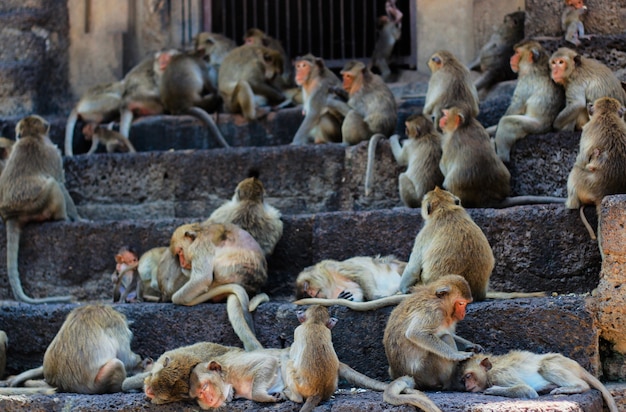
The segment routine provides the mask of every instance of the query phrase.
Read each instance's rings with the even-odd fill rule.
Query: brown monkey
[[[443,109],[455,106],[460,107],[466,116],[475,117],[478,115],[479,111],[477,90],[471,80],[471,76],[469,71],[451,52],[444,50],[440,50],[432,55],[429,60],[428,65],[431,71],[423,112],[425,116],[432,118],[436,128],[439,126],[439,120]]]
[[[113,302],[123,303],[137,301],[142,301],[141,292],[141,285],[139,273],[137,272],[138,260],[138,255],[135,249],[128,246],[122,246],[115,256],[116,266],[115,272],[111,275],[114,286],[113,293]]]
[[[566,107],[559,113],[554,122],[554,129],[570,131],[581,128],[589,120],[587,105],[602,97],[611,97],[617,99],[622,105],[626,105],[626,93],[619,80],[607,66],[596,60],[587,58],[568,48],[560,48],[550,57],[551,75],[553,81],[565,87]]]
[[[7,272],[15,300],[31,303],[67,302],[71,300],[71,296],[35,299],[28,297],[23,291],[18,272],[18,258],[19,244],[22,227],[29,222],[39,222],[49,220],[79,219],[74,203],[64,185],[65,177],[60,151],[48,138],[49,123],[40,116],[32,115],[20,120],[15,127],[17,140],[13,147],[0,178],[0,214],[5,224],[7,232]]]
[[[345,108],[339,107],[345,117],[341,127],[342,141],[344,145],[353,145],[370,138],[375,134],[379,133],[385,136],[389,136],[394,132],[397,120],[397,111],[396,102],[393,94],[381,77],[372,73],[363,62],[351,61],[346,63],[340,72],[343,78],[343,91],[347,92],[349,111],[345,112]]]
[[[293,70],[290,59],[283,47],[280,41],[268,35],[263,31],[257,28],[249,28],[244,35],[244,44],[246,45],[261,46],[275,51],[280,54],[282,67],[282,73],[277,76],[277,80],[280,79],[276,84],[279,89],[294,86]]]
[[[141,286],[141,296],[143,300],[148,301],[156,302],[161,299],[158,278],[159,263],[162,257],[165,252],[170,255],[168,247],[155,247],[142,254],[138,262],[137,269],[140,278]],[[178,270],[184,278],[182,272],[178,267]],[[176,261],[173,257],[173,262],[176,263]],[[182,286],[182,281],[179,286]]]
[[[389,63],[394,46],[401,36],[402,30],[402,21],[403,13],[396,7],[396,0],[387,0],[385,3],[386,15],[380,16],[377,23],[378,27],[378,38],[375,44],[371,59],[368,67],[371,71],[374,66],[378,69],[383,80],[388,81],[392,72],[389,67]]]
[[[230,147],[212,118],[206,111],[212,112],[217,110],[219,105],[219,97],[211,84],[206,64],[201,58],[190,54],[182,53],[170,56],[161,56],[165,61],[160,63],[166,67],[161,78],[160,89],[160,97],[166,111],[174,115],[187,114],[198,118],[209,128],[210,132],[218,141],[222,147]]]
[[[414,378],[418,390],[456,390],[458,383],[453,379],[458,363],[471,357],[474,351],[483,350],[480,346],[472,343],[456,335],[455,330],[456,323],[464,318],[467,304],[472,302],[470,286],[464,278],[458,275],[444,275],[425,285],[419,285],[414,288],[412,294],[403,301],[391,312],[385,329],[383,341],[389,365],[389,374],[393,380],[407,375]]]
[[[592,387],[600,391],[610,412],[618,412],[618,407],[609,390],[596,378],[574,360],[557,353],[537,354],[526,351],[512,351],[503,355],[476,354],[462,365],[462,380],[468,392],[482,392],[487,395],[491,395],[520,398],[537,398],[540,391],[549,390],[551,395],[583,393]]]
[[[539,134],[549,132],[556,117],[563,107],[564,103],[564,96],[563,89],[554,83],[550,76],[549,57],[546,51],[537,41],[522,41],[514,46],[515,52],[510,60],[510,66],[513,72],[518,73],[518,81],[510,105],[498,124],[495,133],[495,141],[497,154],[505,162],[510,161],[510,150],[516,141],[530,134]]]
[[[4,137],[0,137],[0,173],[1,173],[11,152],[12,148],[15,143],[15,141]]]
[[[266,257],[272,254],[276,245],[282,236],[283,232],[283,224],[280,211],[266,202],[264,198],[265,190],[261,181],[256,177],[250,177],[243,180],[237,185],[233,198],[216,209],[204,223],[231,223],[240,227],[246,231],[257,241]]]
[[[341,127],[344,117],[335,107],[344,106],[344,112],[350,111],[347,105],[336,98],[334,94],[329,93],[329,88],[339,87],[341,83],[340,79],[329,69],[325,65],[323,59],[309,54],[296,58],[295,63],[296,74],[295,78],[296,84],[302,88],[303,110],[304,118],[294,137],[292,144],[304,144],[312,141],[316,143],[341,142]],[[331,100],[332,105],[327,104]]]
[[[481,49],[476,59],[468,65],[470,70],[480,69],[481,75],[474,83],[478,92],[487,91],[493,87],[497,82],[513,79],[515,78],[515,70],[511,71],[509,60],[513,54],[515,44],[523,40],[524,36],[524,31],[525,11],[518,11],[504,16],[503,22],[491,36],[489,40]]]
[[[273,79],[282,72],[283,62],[279,52],[265,47],[250,45],[243,45],[232,50],[224,59],[218,74],[218,88],[224,102],[225,109],[232,113],[242,113],[247,120],[253,120],[257,118],[256,107],[271,104],[281,103],[285,98],[283,92],[272,83]]]
[[[412,208],[420,207],[423,196],[429,191],[443,184],[444,178],[439,166],[442,154],[440,133],[434,127],[432,122],[423,115],[411,115],[405,122],[407,139],[401,147],[396,134],[389,139],[394,158],[399,165],[407,166],[407,170],[399,175],[399,189],[400,197],[405,206]]]
[[[163,252],[157,262],[157,284],[161,297],[160,302],[171,302],[173,294],[181,288],[190,279],[183,272],[178,260],[178,256],[172,253],[169,247]],[[157,259],[158,254],[154,254],[154,258]]]
[[[587,8],[584,4],[584,0],[565,0],[566,7],[561,16],[561,27],[565,34],[564,36],[565,40],[577,46],[581,44],[580,39],[586,39],[590,37],[585,35],[584,26],[582,22],[582,16],[587,13]]]
[[[120,133],[102,126],[100,126],[94,123],[87,123],[82,130],[85,140],[92,142],[91,146],[86,154],[93,154],[97,149],[99,144],[105,145],[108,153],[119,152],[123,153],[128,152],[135,153],[136,151],[130,140],[125,137]]]
[[[237,47],[237,45],[235,41],[221,34],[208,32],[199,32],[194,38],[194,49],[203,56],[203,60],[207,62],[209,70],[209,77],[214,88],[217,90],[218,86],[218,82],[217,78],[219,69],[225,57],[229,52]]]
[[[626,124],[622,118],[626,110],[620,102],[614,98],[604,97],[597,100],[587,108],[592,119],[584,125],[580,140],[579,151],[574,165],[569,175],[567,184],[568,196],[565,206],[571,209],[580,208],[581,217],[592,238],[596,238],[582,211],[584,205],[599,205],[605,195],[620,193],[626,193],[626,182],[623,177],[623,166],[626,162]]]
[[[299,311],[297,315],[301,325],[294,330],[294,340],[290,348],[284,379],[287,387],[286,395],[293,401],[299,403],[305,402],[299,412],[310,412],[322,401],[329,399],[337,389],[338,383],[339,361],[332,344],[331,329],[337,324],[337,319],[330,316],[327,308],[317,305],[312,305],[304,312]]]

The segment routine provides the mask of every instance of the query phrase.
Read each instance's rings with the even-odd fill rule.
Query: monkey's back
[[[160,93],[163,105],[171,114],[181,114],[187,109],[192,107],[199,100],[206,85],[210,84],[208,77],[208,70],[204,66],[204,62],[192,56],[184,54],[179,54],[172,57],[162,76],[160,88]]]
[[[331,332],[329,328],[321,323],[306,323],[298,326],[294,332],[294,341],[302,349],[295,357],[293,366],[296,374],[294,384],[301,395],[306,398],[319,394],[324,400],[330,398],[337,388],[338,382],[339,361],[333,346]]]
[[[365,120],[373,134],[380,133],[386,136],[391,136],[395,129],[397,121],[397,108],[395,98],[389,88],[381,78],[373,73],[369,73],[368,82],[364,80],[363,87],[349,98],[348,105],[354,108]]]

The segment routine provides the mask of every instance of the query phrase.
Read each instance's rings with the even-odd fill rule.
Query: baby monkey
[[[115,271],[111,276],[114,285],[113,296],[113,301],[121,303],[141,301],[141,280],[137,269],[139,260],[137,252],[132,248],[128,246],[122,246],[119,250],[115,257],[116,265]]]
[[[105,127],[93,123],[89,123],[84,126],[82,130],[85,140],[92,142],[91,146],[86,154],[93,154],[97,149],[99,144],[105,145],[107,152],[110,153],[119,152],[124,153],[128,152],[135,153],[136,151],[130,140],[118,132],[111,129],[112,125]]]

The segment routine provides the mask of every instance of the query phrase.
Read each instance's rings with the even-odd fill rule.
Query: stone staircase
[[[121,245],[131,244],[141,251],[168,244],[170,234],[179,224],[205,219],[219,204],[231,198],[236,184],[255,170],[266,187],[268,201],[283,212],[284,234],[268,262],[270,278],[265,290],[273,300],[260,306],[254,314],[258,339],[265,347],[283,347],[290,344],[297,324],[294,301],[295,277],[304,268],[326,258],[343,259],[358,255],[392,254],[407,260],[415,237],[422,223],[419,211],[403,208],[398,196],[397,177],[401,170],[395,163],[387,140],[377,148],[375,191],[369,199],[363,195],[363,185],[367,148],[365,143],[347,148],[337,145],[288,146],[301,120],[299,109],[285,109],[254,123],[242,123],[237,116],[219,115],[218,125],[233,148],[217,148],[205,129],[192,117],[157,116],[138,120],[130,136],[140,153],[80,155],[64,160],[68,188],[85,222],[48,222],[24,228],[19,265],[22,281],[27,294],[38,296],[72,293],[78,304],[29,305],[12,301],[6,274],[5,232],[0,233],[0,329],[7,331],[10,340],[7,373],[14,373],[40,365],[45,350],[70,310],[80,303],[111,300],[110,274],[114,268],[114,255]],[[456,332],[496,354],[519,348],[542,353],[553,351],[569,356],[599,377],[606,371],[600,337],[602,331],[589,293],[601,283],[602,259],[598,243],[590,239],[576,212],[564,209],[562,205],[536,205],[499,209],[469,209],[469,213],[485,233],[497,258],[490,288],[500,291],[548,291],[549,297],[472,303]],[[134,352],[155,358],[166,350],[203,340],[241,346],[228,321],[224,304],[205,304],[189,307],[158,303],[116,304],[132,323]],[[566,196],[566,179],[576,153],[579,133],[555,133],[528,137],[514,147],[511,164],[513,195],[526,194]],[[337,307],[331,311],[340,321],[333,331],[334,345],[340,359],[364,374],[385,381],[387,377],[382,335],[391,307],[365,313]],[[184,411],[199,410],[193,402],[153,406],[140,394],[84,395],[64,394],[0,397],[0,410],[9,411]],[[427,393],[445,411],[602,411],[600,392],[591,391],[573,396],[543,396],[536,400],[519,400],[465,393]],[[409,411],[414,407],[394,407],[383,402],[381,393],[355,390],[344,383],[334,398],[315,409],[319,411]],[[300,405],[288,402],[273,405],[236,400],[223,410],[299,411]],[[506,107],[506,95],[481,106],[482,115],[498,118]],[[404,130],[402,120],[422,104],[418,97],[401,104],[398,132]],[[65,118],[52,118],[52,139],[62,148]],[[626,196],[613,196],[608,211],[624,210]],[[88,149],[76,134],[75,154]],[[623,386],[614,383],[611,388],[619,403]],[[594,228],[597,222],[595,211],[588,207],[587,216]]]

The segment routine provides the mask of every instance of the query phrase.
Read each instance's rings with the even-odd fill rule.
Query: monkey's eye
[[[455,198],[454,202],[456,206],[457,205],[460,205],[461,203],[459,198]]]
[[[471,379],[471,374],[469,373],[467,374],[462,377],[462,381],[464,382],[468,379]]]

